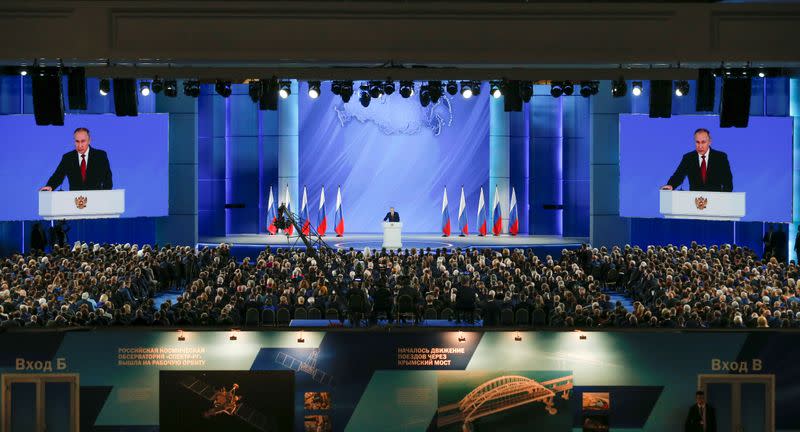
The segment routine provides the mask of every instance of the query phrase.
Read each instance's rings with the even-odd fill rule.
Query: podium
[[[724,221],[739,221],[745,214],[746,210],[745,201],[745,192],[716,192],[694,191],[678,191],[660,190],[660,212],[665,218],[717,220]]]
[[[383,242],[382,247],[388,249],[397,249],[402,247],[401,235],[402,223],[400,222],[383,222]]]
[[[125,210],[125,189],[111,190],[63,191],[39,191],[39,215],[46,220],[60,220],[118,218]]]

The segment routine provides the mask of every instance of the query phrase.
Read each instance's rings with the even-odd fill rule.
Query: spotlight
[[[278,93],[281,98],[284,99],[288,98],[291,94],[291,82],[289,81],[281,81],[279,84],[279,91]]]
[[[199,81],[195,80],[186,80],[183,84],[183,89],[184,95],[192,97],[198,97],[200,93],[200,86]]]
[[[620,77],[619,79],[612,82],[612,96],[616,98],[622,97],[627,94],[627,84],[623,77]]]
[[[584,81],[580,83],[581,88],[580,89],[580,95],[583,97],[588,98],[589,96],[597,94],[598,86],[597,82],[589,81]]]
[[[439,99],[443,96],[444,92],[443,86],[441,81],[429,81],[428,86],[429,94],[431,102],[438,103]]]
[[[308,92],[308,96],[313,99],[317,99],[320,95],[320,91],[321,85],[320,81],[309,81],[308,84],[309,87]]]
[[[364,108],[368,107],[371,101],[371,96],[369,91],[370,89],[368,85],[363,83],[360,87],[359,97],[359,101]]]
[[[552,97],[557,98],[561,96],[564,92],[561,82],[557,82],[553,81],[555,82],[551,82],[551,88],[550,93]]]
[[[759,70],[758,75],[759,78],[765,78],[766,76],[766,74],[764,70]]]
[[[225,98],[229,97],[232,94],[231,83],[230,81],[217,80],[215,84],[215,89],[216,93]]]
[[[684,80],[680,80],[682,81],[677,81],[675,88],[675,95],[679,97],[681,97],[689,93],[689,85],[688,81]]]
[[[413,81],[401,81],[400,84],[400,89],[399,91],[400,95],[404,98],[408,98],[414,95],[414,85]]]
[[[238,334],[239,330],[237,329],[231,329],[231,335],[229,336],[229,340],[232,341],[236,341],[238,338]]]
[[[338,96],[341,92],[342,85],[340,81],[332,81],[331,86],[331,93]]]
[[[502,96],[502,92],[500,83],[495,81],[495,82],[490,83],[490,93],[492,97],[496,99],[501,97]]]
[[[522,339],[521,335],[518,331],[514,333],[516,334],[515,335],[514,340],[518,342],[523,340]]]
[[[529,103],[533,95],[533,85],[531,81],[520,81],[519,88],[520,97],[524,102]]]
[[[459,331],[458,334],[458,341],[461,342],[465,342],[466,340],[465,336],[464,335],[463,331]]]
[[[641,81],[634,81],[632,84],[632,94],[635,96],[639,96],[642,94],[643,90],[643,86]]]
[[[567,96],[571,96],[574,92],[574,86],[570,81],[566,81],[562,83],[563,94]]]
[[[110,81],[107,79],[101,79],[99,83],[99,91],[100,95],[105,96],[107,96],[110,92]]]
[[[150,87],[150,83],[146,81],[142,81],[141,83],[140,81],[140,94],[145,97],[149,96],[151,91]]]
[[[157,94],[160,93],[163,89],[164,84],[163,80],[162,80],[157,77],[153,79],[151,87],[153,92]]]
[[[340,95],[344,103],[349,102],[354,92],[353,85],[353,81],[342,81],[340,84],[341,88],[340,89]]]
[[[251,99],[254,103],[259,101],[260,97],[261,89],[261,85],[260,81],[256,80],[251,80],[248,84],[248,93]]]
[[[384,84],[383,89],[384,94],[388,96],[389,95],[393,94],[395,91],[395,86],[394,82],[390,79],[391,80],[387,80]]]
[[[369,83],[368,92],[370,97],[374,99],[380,98],[382,96],[383,92],[382,87],[382,83],[378,81],[373,81]]]
[[[186,339],[183,330],[178,330],[178,335],[179,333],[178,340],[179,341],[185,341]]]
[[[419,97],[421,105],[424,107],[426,107],[430,104],[431,100],[430,90],[428,85],[422,85],[420,89]]]
[[[23,77],[28,75],[28,72],[26,68],[24,67],[22,67],[19,72],[20,75],[23,76]]]
[[[461,94],[464,99],[468,99],[472,97],[474,94],[474,83],[470,81],[462,81],[461,84]]]
[[[304,335],[304,331],[301,330],[297,339],[297,342],[300,343],[304,343],[305,341]]]
[[[455,95],[458,91],[458,87],[456,81],[452,80],[448,81],[446,85],[446,89],[447,93],[451,95]]]
[[[175,80],[165,80],[164,83],[164,92],[165,96],[175,98],[173,97],[177,97],[177,81]]]
[[[472,81],[472,86],[473,96],[479,96],[481,92],[481,82],[479,81]]]

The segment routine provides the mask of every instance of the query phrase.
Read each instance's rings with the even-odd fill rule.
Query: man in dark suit
[[[696,391],[696,402],[690,409],[685,422],[685,432],[717,432],[715,411],[713,407],[709,405],[705,402],[705,396],[703,391]]]
[[[112,175],[108,158],[105,151],[90,147],[90,137],[88,129],[82,127],[75,130],[74,135],[75,150],[64,154],[57,168],[41,191],[51,191],[59,187],[66,176],[69,180],[70,190],[105,190],[113,188]]]
[[[399,213],[398,213],[394,211],[394,207],[390,207],[390,210],[386,215],[383,220],[383,221],[394,222],[398,222],[400,221],[399,217]]]
[[[709,131],[703,128],[695,130],[694,135],[696,150],[684,154],[679,165],[662,190],[672,190],[678,188],[688,175],[690,191],[697,191],[733,192],[732,175],[729,161],[726,153],[710,148],[711,140]]]

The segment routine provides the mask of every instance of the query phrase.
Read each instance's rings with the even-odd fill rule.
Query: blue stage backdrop
[[[38,220],[38,189],[45,185],[55,170],[64,154],[75,149],[73,141],[73,130],[78,127],[87,127],[91,134],[91,146],[107,152],[113,176],[114,189],[126,189],[126,209],[122,217],[164,216],[168,214],[168,160],[169,116],[165,114],[141,114],[136,117],[118,117],[111,114],[66,115],[64,127],[42,127],[36,125],[33,115],[0,115],[0,132],[8,144],[6,154],[0,158],[0,195],[6,198],[0,209],[0,220]],[[69,181],[65,178],[61,186],[62,190],[69,190]]]
[[[620,215],[627,217],[659,218],[659,187],[664,186],[681,161],[682,155],[695,149],[693,133],[697,128],[706,128],[711,132],[712,148],[727,153],[733,178],[733,192],[746,192],[746,221],[789,222],[792,218],[792,145],[793,121],[791,117],[750,117],[748,129],[719,128],[719,116],[706,116],[696,115],[674,116],[668,119],[652,119],[645,115],[620,115]],[[688,179],[683,182],[683,190],[689,190]]]
[[[341,98],[331,93],[326,82],[321,96],[315,100],[305,97],[300,98],[299,194],[305,184],[308,188],[311,218],[316,224],[320,187],[325,186],[329,228],[333,225],[337,186],[341,184],[346,233],[381,232],[381,219],[392,205],[400,214],[404,232],[436,232],[440,230],[443,187],[447,186],[453,235],[458,233],[457,219],[461,185],[464,185],[470,231],[476,232],[477,207],[480,187],[484,186],[484,199],[488,202],[489,146],[489,106],[487,97],[464,98],[445,94],[438,103],[422,108],[417,94],[405,100],[397,93],[372,100],[368,108],[361,107],[357,90],[348,104],[342,103]],[[307,88],[304,82],[300,94],[305,94]],[[292,203],[293,209],[299,209],[299,203]]]

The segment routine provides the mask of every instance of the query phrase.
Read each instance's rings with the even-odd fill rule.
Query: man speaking
[[[394,222],[399,222],[400,220],[399,215],[400,214],[394,211],[394,207],[390,207],[390,210],[386,215],[383,220],[383,221]]]
[[[665,186],[662,186],[661,190],[673,190],[680,186],[688,175],[690,191],[733,192],[731,168],[726,153],[710,148],[711,140],[710,133],[707,129],[701,128],[695,131],[694,136],[696,150],[683,155],[681,162]]]
[[[75,150],[64,154],[58,166],[53,174],[49,179],[46,186],[42,187],[40,191],[51,191],[59,187],[66,176],[69,180],[70,190],[74,191],[85,190],[107,190],[113,188],[112,175],[108,158],[105,151],[90,147],[90,134],[87,128],[80,127],[73,131]]]

